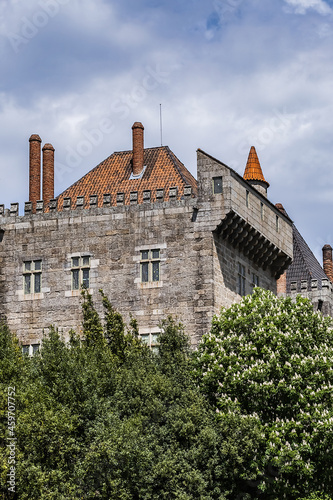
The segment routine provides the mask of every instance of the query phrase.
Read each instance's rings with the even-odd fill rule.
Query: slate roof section
[[[248,158],[246,167],[244,173],[244,179],[248,181],[259,181],[264,182],[269,188],[269,183],[265,180],[261,167],[256,151],[254,146],[252,146],[250,150]]]
[[[116,199],[117,193],[124,193],[124,205],[130,205],[130,192],[138,191],[138,204],[143,203],[143,191],[151,189],[151,202],[155,201],[156,189],[164,189],[164,200],[168,200],[169,188],[178,187],[177,199],[181,199],[184,194],[184,186],[192,186],[192,197],[197,196],[198,190],[197,181],[167,145],[162,147],[148,148],[144,149],[144,162],[145,170],[141,178],[131,179],[133,151],[115,152],[107,158],[58,196],[58,207],[61,209],[64,198],[71,197],[71,207],[75,208],[77,196],[85,196],[85,208],[88,208],[90,195],[98,195],[98,207],[103,206],[103,194],[111,194],[111,205],[116,205]]]
[[[287,285],[287,293],[290,293],[290,284],[293,280],[297,282],[297,291],[300,291],[300,284],[301,280],[308,280],[308,289],[311,290],[311,279],[318,279],[318,289],[322,288],[321,280],[328,278],[320,264],[297,229],[293,224],[293,262],[286,271]]]

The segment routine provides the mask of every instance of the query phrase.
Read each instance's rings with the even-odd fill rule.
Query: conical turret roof
[[[264,182],[269,188],[269,183],[265,180],[260,164],[256,151],[254,146],[252,146],[250,150],[243,178],[248,181],[259,181]]]

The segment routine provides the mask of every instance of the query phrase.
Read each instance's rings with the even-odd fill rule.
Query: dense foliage
[[[219,417],[222,421],[232,415],[247,420],[252,419],[263,439],[257,442],[249,469],[258,471],[257,485],[258,492],[265,492],[265,498],[296,498],[316,490],[332,494],[333,488],[333,392],[333,347],[332,320],[315,313],[309,301],[299,296],[294,304],[290,299],[277,298],[273,293],[256,288],[254,293],[228,309],[224,309],[213,321],[211,332],[204,337],[196,354],[196,373],[203,391],[216,406]]]
[[[1,499],[14,498],[8,491],[9,453],[6,440],[10,434],[7,416],[8,386],[15,386],[16,488],[20,500],[64,500],[89,499],[141,500],[166,499],[235,500],[255,498],[309,500],[332,500],[332,352],[331,323],[313,312],[307,301],[280,301],[266,291],[257,291],[214,319],[211,333],[205,336],[197,351],[191,354],[184,328],[170,317],[161,324],[158,353],[154,354],[139,339],[136,321],[132,319],[128,328],[103,292],[101,298],[105,313],[103,320],[96,312],[91,295],[83,291],[83,338],[72,332],[69,344],[52,327],[44,339],[40,351],[32,357],[23,355],[15,338],[4,323],[0,325],[0,423],[1,427],[0,458]]]
[[[6,391],[9,383],[16,386],[16,488],[20,500],[103,499],[129,500],[136,499],[222,499],[236,491],[237,462],[246,462],[243,449],[239,455],[235,434],[226,430],[222,434],[213,412],[191,377],[188,339],[181,325],[168,318],[162,324],[159,354],[154,354],[139,340],[136,322],[132,320],[129,329],[102,293],[105,316],[103,322],[96,312],[90,295],[83,292],[83,341],[73,331],[68,345],[52,327],[44,339],[40,352],[31,357],[22,354],[16,342],[4,324],[0,330],[2,389],[1,410],[3,434],[6,438]],[[2,498],[11,498],[7,490],[8,450],[3,440],[1,450],[0,469]]]

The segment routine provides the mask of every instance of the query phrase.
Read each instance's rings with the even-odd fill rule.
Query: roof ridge
[[[172,152],[168,146],[163,146],[165,147],[170,158],[177,172],[184,184],[185,185],[187,185],[187,181],[183,173],[179,167],[180,166],[176,163],[178,162],[190,173],[183,163],[179,160],[177,156]],[[193,176],[192,176],[195,181],[196,183],[196,181]]]
[[[294,224],[293,223],[294,244],[296,248],[297,246],[299,256],[302,260],[304,268],[311,279],[323,279],[326,277],[328,278],[321,265],[308,245],[303,237]]]

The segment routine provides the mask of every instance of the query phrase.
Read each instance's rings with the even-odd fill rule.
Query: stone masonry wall
[[[128,322],[130,312],[138,321],[141,333],[158,331],[159,322],[169,314],[180,318],[195,344],[208,327],[213,303],[213,272],[211,263],[212,245],[212,235],[200,221],[192,222],[194,199],[189,200],[104,208],[80,209],[21,216],[4,216],[0,218],[0,226],[6,230],[0,247],[1,275],[1,309],[7,317],[10,328],[15,331],[24,344],[38,343],[45,329],[51,324],[59,328],[67,338],[70,328],[80,331],[81,320],[80,291],[71,291],[71,257],[87,255],[91,256],[90,289],[99,311],[101,311],[98,289],[102,288],[113,304],[124,316]],[[161,278],[159,282],[140,283],[140,250],[160,249],[161,265]],[[24,294],[23,279],[23,261],[42,260],[42,286],[41,293],[29,295]]]

